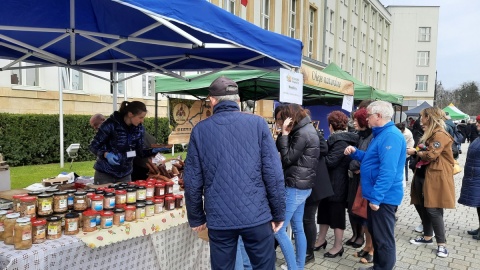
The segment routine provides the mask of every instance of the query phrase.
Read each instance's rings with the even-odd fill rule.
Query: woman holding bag
[[[446,247],[445,227],[443,217],[443,208],[455,208],[455,191],[453,177],[453,167],[455,162],[452,151],[453,138],[445,131],[445,114],[439,107],[432,107],[421,110],[420,117],[424,132],[417,150],[416,148],[407,148],[407,154],[413,155],[417,155],[417,163],[413,181],[411,187],[411,203],[414,204],[421,217],[424,231],[424,236],[420,236],[409,241],[413,244],[433,244],[432,236],[434,231],[437,244],[437,257],[448,257],[448,251]]]

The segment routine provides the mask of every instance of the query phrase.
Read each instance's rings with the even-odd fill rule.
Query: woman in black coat
[[[334,258],[339,255],[342,256],[344,251],[343,246],[343,234],[346,226],[345,213],[348,185],[348,167],[351,160],[349,156],[344,155],[344,149],[351,144],[355,146],[358,141],[358,135],[346,131],[348,121],[348,117],[341,111],[334,111],[327,116],[331,134],[327,141],[328,147],[328,153],[325,159],[334,193],[334,195],[324,199],[320,203],[318,209],[317,221],[320,225],[320,230],[316,244],[316,249],[325,248],[327,244],[325,239],[329,227],[334,229],[335,242],[332,248],[323,256],[329,258]]]

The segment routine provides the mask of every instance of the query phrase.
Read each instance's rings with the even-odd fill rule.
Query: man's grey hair
[[[370,104],[367,108],[372,114],[379,114],[384,120],[388,120],[389,121],[392,119],[394,111],[391,103],[384,101],[375,101]]]
[[[240,100],[240,98],[238,94],[233,94],[235,95],[216,96],[210,96],[217,100],[218,104],[219,103],[223,101],[230,101],[239,102]]]

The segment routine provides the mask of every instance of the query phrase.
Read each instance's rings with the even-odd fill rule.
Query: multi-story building
[[[388,90],[404,96],[404,105],[410,109],[417,106],[426,101],[432,105],[434,97],[436,76],[436,63],[438,32],[439,10],[439,6],[388,6],[387,9],[391,14],[392,20],[392,25],[390,49],[389,74],[387,85]]]
[[[246,7],[242,6],[240,0],[210,0],[209,2],[265,29],[302,40],[304,44],[303,55],[303,62],[321,70],[332,61],[360,80],[379,89],[397,93],[397,85],[387,83],[394,67],[389,50],[398,48],[391,45],[392,16],[379,0],[250,0]],[[52,67],[39,69],[23,69],[19,71],[0,71],[0,112],[28,113],[58,113],[59,80],[64,86],[64,113],[89,114],[98,112],[108,114],[112,109],[112,97],[109,82],[69,69]],[[148,74],[127,80],[119,86],[119,102],[125,94],[128,99],[138,99],[146,101],[149,111],[153,111],[154,87],[153,74]],[[160,103],[160,116],[166,116],[166,102],[163,97]],[[9,61],[0,59],[0,66],[4,66]],[[93,72],[107,78],[109,73]],[[72,82],[65,86],[66,77]],[[120,78],[129,75],[119,74]],[[431,59],[431,65],[435,66]]]

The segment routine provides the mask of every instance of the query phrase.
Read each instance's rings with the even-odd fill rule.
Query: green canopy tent
[[[334,76],[342,79],[352,81],[354,84],[354,100],[358,101],[370,99],[373,100],[380,100],[387,101],[393,104],[398,105],[402,105],[403,101],[403,96],[395,94],[388,93],[384,91],[378,90],[370,86],[363,83],[333,63],[330,63],[323,71],[323,72]]]
[[[469,115],[464,113],[451,103],[450,105],[444,108],[443,109],[444,112],[448,112],[452,120],[466,120],[470,118]]]
[[[223,75],[235,81],[239,85],[240,91],[240,97],[242,101],[249,100],[259,100],[264,99],[275,100],[279,100],[279,72],[269,72],[257,70],[230,70],[210,74],[205,76],[198,75],[187,76],[187,78],[195,78],[190,81],[185,81],[175,78],[163,76],[157,76],[155,82],[155,93],[191,95],[199,98],[208,96],[208,88],[212,81],[218,77]],[[308,85],[304,85],[303,90],[303,97],[305,103],[317,102],[323,104],[327,104],[330,102],[338,102],[344,94],[322,88]],[[323,99],[327,93],[330,99]]]

